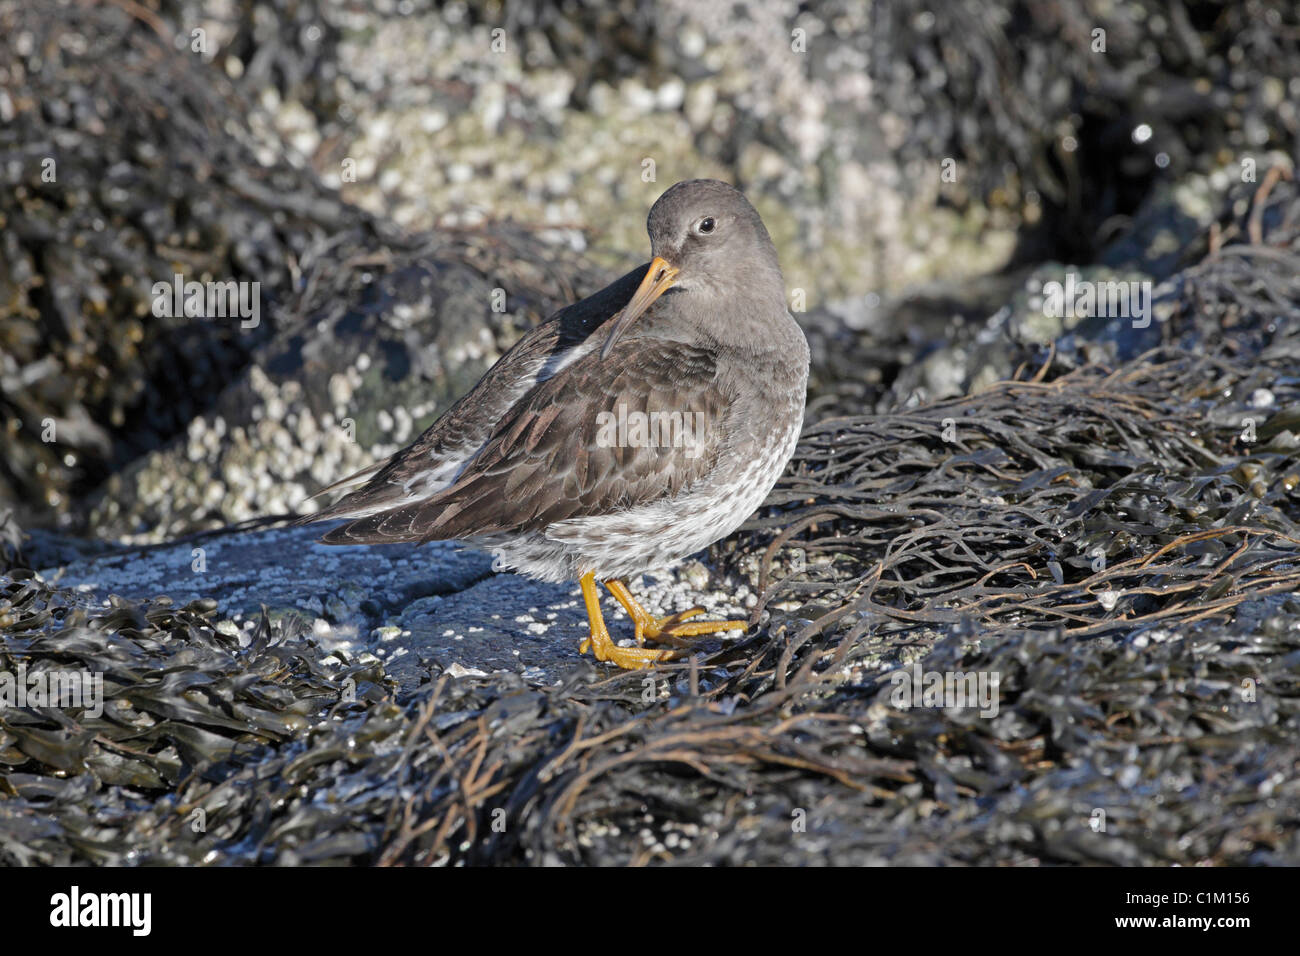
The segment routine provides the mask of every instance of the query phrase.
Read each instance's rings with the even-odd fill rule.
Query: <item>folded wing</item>
[[[567,519],[615,512],[683,492],[712,471],[721,445],[726,399],[717,385],[715,357],[709,351],[682,343],[657,342],[652,350],[642,349],[631,339],[602,361],[594,350],[535,386],[503,417],[487,441],[451,485],[423,499],[364,516],[329,532],[321,540],[326,543],[349,544],[418,541],[534,531]]]

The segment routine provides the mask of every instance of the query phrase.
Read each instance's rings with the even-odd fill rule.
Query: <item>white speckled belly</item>
[[[614,514],[577,518],[557,523],[544,531],[512,537],[498,536],[480,539],[474,543],[496,554],[498,570],[513,569],[539,579],[556,582],[576,579],[593,570],[601,579],[628,577],[672,564],[699,551],[734,531],[759,507],[779,477],[796,446],[802,423],[800,416],[785,430],[770,433],[759,454],[749,455],[749,465],[737,478],[723,485],[706,479],[698,486],[677,497],[631,508]]]

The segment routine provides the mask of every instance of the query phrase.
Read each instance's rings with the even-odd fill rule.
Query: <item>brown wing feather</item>
[[[426,470],[449,457],[463,456],[483,442],[509,408],[531,388],[539,366],[585,340],[626,304],[644,276],[649,265],[641,265],[593,295],[560,311],[519,340],[475,385],[416,440],[384,462],[373,465],[322,490],[318,495],[366,480],[366,484],[325,509],[299,519],[299,523],[312,523],[398,504],[409,497],[405,489]]]
[[[486,445],[456,485],[428,499],[357,520],[330,532],[322,540],[328,543],[362,543],[459,538],[506,532],[534,531],[566,519],[614,512],[684,490],[708,474],[716,461],[726,400],[717,383],[713,353],[684,343],[656,342],[654,350],[641,349],[631,340],[603,362],[594,351],[536,387],[503,418]],[[693,446],[687,446],[682,431],[652,434],[648,443],[630,430],[624,445],[603,412],[618,420],[620,406],[627,422],[636,414],[691,415]]]

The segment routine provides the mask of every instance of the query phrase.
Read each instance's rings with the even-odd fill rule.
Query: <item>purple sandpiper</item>
[[[677,562],[733,532],[763,501],[792,455],[802,425],[809,360],[806,338],[786,307],[786,290],[774,245],[758,214],[740,191],[717,180],[690,180],[671,186],[652,207],[647,221],[653,259],[588,298],[562,309],[517,342],[474,387],[407,448],[325,490],[356,489],[303,521],[348,519],[320,540],[341,545],[457,539],[495,553],[496,565],[547,581],[580,580],[591,632],[581,649],[623,667],[644,667],[673,656],[672,650],[643,647],[646,638],[663,643],[746,626],[741,621],[687,621],[702,609],[658,619],[645,611],[628,590],[627,578]],[[601,580],[634,620],[637,647],[620,647],[611,639],[600,609],[596,580]]]

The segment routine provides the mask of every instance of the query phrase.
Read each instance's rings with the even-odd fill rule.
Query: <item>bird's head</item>
[[[699,314],[725,317],[739,302],[774,299],[784,302],[784,285],[775,247],[757,211],[737,188],[717,180],[700,179],[680,182],[669,188],[652,207],[647,222],[653,257],[643,281],[611,327],[601,355],[607,356],[620,336],[666,292],[688,296],[699,305]]]

